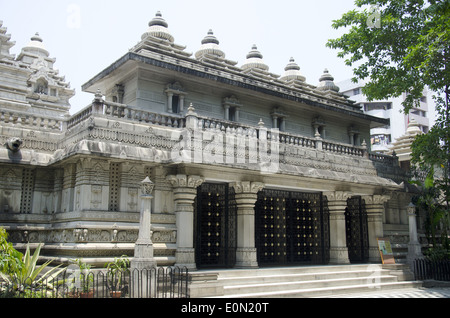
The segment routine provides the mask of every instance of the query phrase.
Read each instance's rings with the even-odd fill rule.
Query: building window
[[[281,131],[285,131],[286,115],[279,107],[275,107],[271,113],[272,119],[272,127],[275,128],[279,129]]]
[[[124,93],[124,86],[121,84],[116,84],[113,89],[111,93],[112,95],[112,101],[116,103],[123,103]]]
[[[365,103],[364,105],[364,109],[365,111],[382,110],[387,110],[392,109],[392,103]]]
[[[355,127],[354,126],[350,126],[348,130],[349,140],[349,142],[351,145],[358,146],[361,144],[360,138],[360,134],[359,130]]]
[[[236,96],[232,95],[232,96],[224,98],[223,102],[224,112],[224,119],[226,120],[238,122],[240,121],[240,109],[242,105],[236,97]]]
[[[229,112],[228,116],[228,120],[233,121],[237,121],[238,117],[235,116],[238,116],[239,110],[235,107],[230,107],[228,111]]]
[[[174,82],[176,83],[168,84],[165,91],[167,95],[168,100],[167,101],[167,112],[172,113],[179,114],[177,113],[182,113],[184,109],[184,105],[185,95],[187,95],[183,88],[179,82]]]
[[[426,111],[416,110],[412,111],[411,112],[411,113],[417,115],[417,116],[426,117],[427,114]]]
[[[319,138],[325,138],[325,122],[321,117],[317,117],[313,120],[312,124],[314,131],[314,137]]]
[[[38,79],[35,85],[35,90],[34,92],[38,94],[42,94],[47,95],[48,93],[48,85],[47,81],[41,78],[39,79]]]
[[[120,207],[119,203],[120,199],[121,172],[120,165],[120,163],[111,163],[110,165],[109,178],[109,211],[119,211]]]
[[[386,135],[380,134],[382,135],[372,135],[371,138],[371,145],[387,145],[391,143],[391,135]]]
[[[29,169],[23,169],[22,174],[22,186],[20,210],[20,213],[32,213],[33,198],[35,178],[35,170]]]
[[[171,112],[174,113],[180,113],[180,100],[179,95],[173,95],[172,98]]]

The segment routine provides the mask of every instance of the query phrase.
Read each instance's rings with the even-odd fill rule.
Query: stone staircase
[[[399,264],[393,265],[381,265],[367,264],[365,265],[339,265],[272,268],[263,268],[250,270],[238,269],[196,272],[191,283],[191,297],[241,298],[320,297],[334,297],[340,294],[363,293],[372,291],[376,292],[390,290],[421,287],[421,282],[413,281],[413,277],[407,266]]]

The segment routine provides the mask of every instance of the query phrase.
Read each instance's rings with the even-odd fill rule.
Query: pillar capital
[[[166,177],[167,181],[169,181],[174,188],[178,188],[182,187],[187,188],[196,188],[201,185],[204,181],[203,177],[193,175],[191,176],[186,175],[182,174],[178,174],[176,175],[170,175]]]
[[[347,199],[352,197],[353,193],[348,191],[330,191],[326,192],[323,192],[323,195],[327,196],[328,202],[339,201],[346,201]]]
[[[367,206],[368,205],[382,205],[387,202],[391,199],[391,196],[387,194],[382,194],[384,195],[368,195],[362,196],[362,199],[364,199]]]
[[[242,181],[237,181],[239,182],[235,182],[231,183],[231,185],[234,189],[236,194],[249,193],[256,194],[261,190],[264,188],[265,184],[260,182]]]

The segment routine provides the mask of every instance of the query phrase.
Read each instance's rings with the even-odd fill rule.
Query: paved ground
[[[336,297],[343,298],[450,298],[450,287],[436,287],[428,288],[422,287],[420,288],[415,288],[398,290],[386,291],[381,291],[379,292],[375,291],[367,293],[342,295]]]

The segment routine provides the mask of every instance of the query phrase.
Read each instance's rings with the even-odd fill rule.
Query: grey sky
[[[10,53],[17,55],[35,33],[39,32],[51,57],[57,58],[55,66],[76,91],[76,96],[71,99],[71,114],[88,105],[94,97],[90,94],[82,93],[81,86],[95,75],[118,59],[139,41],[157,11],[161,11],[177,44],[185,45],[187,52],[195,53],[201,45],[201,41],[210,29],[212,29],[228,59],[236,61],[240,67],[253,44],[257,44],[258,49],[263,55],[270,72],[281,75],[292,56],[299,66],[308,83],[316,85],[325,67],[329,69],[336,82],[344,80],[352,76],[352,69],[344,64],[344,60],[336,57],[337,51],[325,47],[326,39],[338,37],[344,31],[331,29],[332,20],[340,18],[342,14],[354,8],[354,0],[316,0],[312,1],[300,0],[229,0],[225,1],[201,0],[144,1],[140,0],[92,0],[88,1],[82,0],[0,0],[0,18],[15,44]]]

